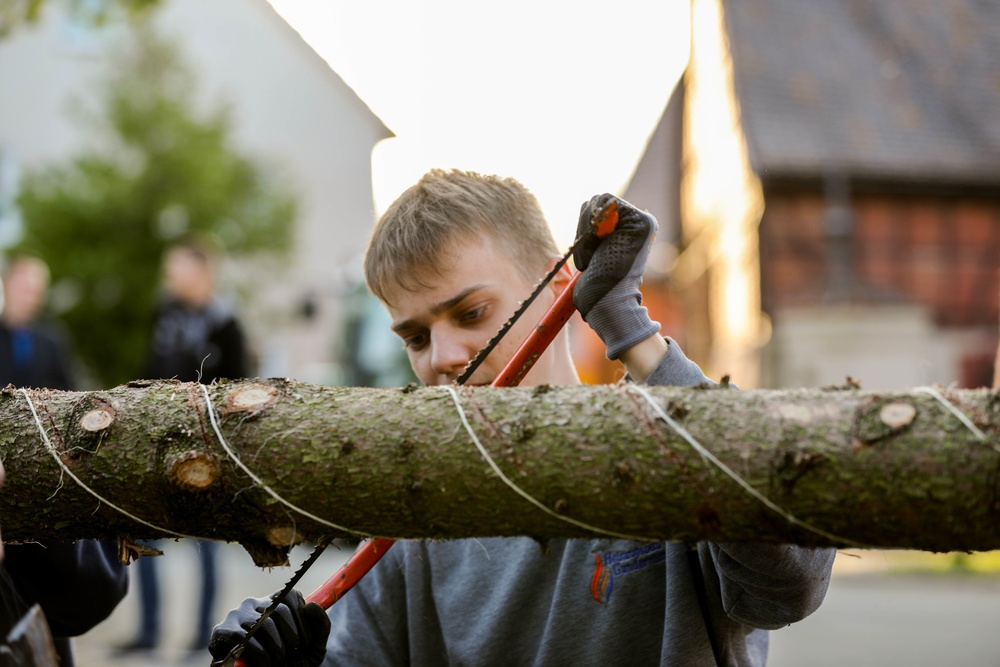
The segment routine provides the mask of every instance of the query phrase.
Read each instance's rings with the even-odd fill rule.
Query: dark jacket
[[[126,569],[118,561],[116,540],[81,540],[76,542],[32,543],[7,546],[5,565],[13,580],[21,597],[28,605],[40,603],[54,637],[68,637],[83,634],[108,617],[127,593],[128,581]]]
[[[187,382],[200,381],[207,384],[217,379],[238,379],[247,375],[243,334],[234,313],[222,301],[214,300],[204,309],[192,308],[173,300],[167,300],[158,308],[153,328],[147,377],[159,379],[176,379]]]
[[[10,384],[19,387],[67,390],[74,389],[73,385],[68,346],[64,337],[54,327],[36,323],[26,327],[14,329],[0,322],[0,387]]]

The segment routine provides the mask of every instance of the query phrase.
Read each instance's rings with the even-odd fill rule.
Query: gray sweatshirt
[[[647,543],[616,539],[555,539],[543,546],[531,538],[493,538],[444,541],[399,541],[360,583],[330,610],[332,625],[325,665],[663,665],[695,667],[715,665],[688,557],[688,546],[680,543]],[[711,627],[727,666],[764,666],[767,656],[768,632],[801,619],[817,609],[825,595],[836,550],[777,545],[700,543],[696,547],[707,594]],[[709,381],[672,340],[669,353],[646,383],[653,385],[691,385]]]

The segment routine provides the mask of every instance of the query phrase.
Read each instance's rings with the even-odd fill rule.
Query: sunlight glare
[[[570,242],[580,203],[594,194],[609,191],[621,194],[685,64],[688,50],[687,1],[624,0],[614,4],[589,0],[570,4],[512,0],[501,5],[468,3],[463,0],[348,2],[311,3],[300,0],[269,0],[274,7],[358,94],[397,136],[378,145],[373,156],[373,184],[378,212],[430,167],[454,167],[513,176],[536,193],[562,245]]]

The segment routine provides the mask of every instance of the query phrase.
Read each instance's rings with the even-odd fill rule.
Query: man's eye
[[[419,349],[426,344],[426,336],[423,334],[414,334],[403,338],[404,346],[408,349],[414,350]]]
[[[458,319],[463,323],[471,323],[476,321],[482,317],[487,307],[484,306],[479,308],[469,310],[462,313]]]

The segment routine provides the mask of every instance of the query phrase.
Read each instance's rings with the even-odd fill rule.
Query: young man
[[[323,610],[292,595],[275,622],[253,637],[243,658],[249,664],[427,664],[521,665],[568,664],[764,665],[767,654],[767,632],[798,620],[815,610],[824,597],[835,551],[764,545],[699,543],[694,553],[681,543],[652,544],[609,538],[550,540],[544,549],[532,538],[495,538],[471,540],[398,542],[352,591],[329,610],[330,630]],[[366,258],[366,276],[370,289],[384,303],[418,377],[427,385],[450,384],[509,317],[560,255],[534,197],[514,180],[463,172],[431,171],[391,206],[374,230]],[[657,222],[620,199],[618,228],[602,242],[586,243],[574,253],[575,264],[584,271],[573,295],[577,309],[606,345],[609,358],[622,360],[633,382],[688,385],[709,381],[648,316],[637,291]],[[571,277],[568,268],[560,273],[471,378],[470,384],[488,384]],[[560,335],[527,375],[524,384],[579,384],[565,334]],[[215,629],[210,649],[219,658],[235,645],[269,600],[248,600]],[[602,194],[582,207],[579,232],[589,229],[591,214],[613,197]],[[612,586],[595,586],[595,568],[619,563]]]

